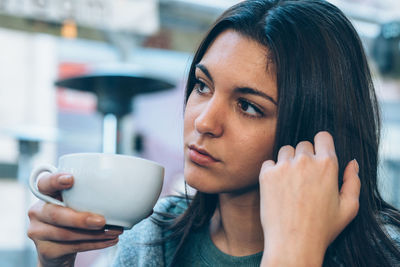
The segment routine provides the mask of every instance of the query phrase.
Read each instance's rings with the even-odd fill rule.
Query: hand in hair
[[[338,191],[338,161],[336,155],[332,136],[326,132],[320,132],[315,137],[314,146],[309,142],[301,142],[294,148],[290,146],[283,146],[279,151],[277,162],[271,160],[264,162],[260,174],[261,218],[264,234],[265,245],[262,266],[322,266],[325,252],[329,245],[339,234],[356,216],[359,208],[360,181],[358,175],[358,163],[354,160],[348,163],[344,172],[342,188]]]

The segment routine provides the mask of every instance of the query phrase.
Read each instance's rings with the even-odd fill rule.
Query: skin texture
[[[321,266],[327,247],[352,220],[356,216],[359,206],[360,182],[358,175],[359,166],[355,160],[351,161],[346,167],[343,177],[343,184],[339,192],[338,188],[338,163],[332,137],[328,132],[320,132],[315,136],[314,145],[309,142],[300,142],[296,147],[286,146],[280,149],[277,162],[271,161],[264,162],[260,175],[260,202],[261,220],[264,231],[264,239],[265,245],[262,266]]]
[[[314,144],[307,142],[300,142],[296,148],[287,146],[281,148],[276,162],[271,160],[275,137],[277,88],[273,65],[267,62],[268,49],[233,31],[224,31],[211,45],[196,69],[197,84],[189,97],[185,112],[184,129],[185,179],[189,185],[203,192],[218,194],[219,203],[210,224],[210,234],[215,245],[223,252],[236,256],[242,256],[264,251],[262,266],[321,266],[326,248],[357,214],[360,185],[357,161],[351,161],[345,170],[342,189],[338,190],[338,166],[333,139],[329,133],[321,132],[316,135]],[[77,212],[67,208],[39,201],[29,211],[30,224],[28,235],[35,243],[39,257],[39,266],[72,266],[77,252],[108,247],[117,243],[121,229],[104,231],[104,218],[94,214]],[[43,176],[38,182],[39,191],[59,198],[59,191],[71,187],[74,178],[63,173]]]
[[[245,38],[232,31],[220,34],[199,63],[207,69],[212,79],[205,74],[200,68],[196,68],[196,78],[201,82],[196,85],[188,100],[185,112],[184,125],[185,161],[184,175],[187,183],[202,192],[213,193],[232,192],[257,187],[259,171],[264,160],[271,159],[274,142],[276,122],[276,106],[277,92],[275,75],[266,75],[266,48],[251,40]],[[189,156],[190,151],[188,147],[193,144],[203,149],[220,161],[206,166],[202,166],[193,162]],[[256,89],[271,97],[273,101],[259,95],[239,93],[237,89],[245,87]],[[248,103],[254,105],[264,113],[257,113]]]
[[[105,222],[103,217],[99,215],[82,212],[77,212],[69,208],[59,206],[39,201],[31,207],[28,213],[30,220],[30,224],[28,230],[28,235],[35,243],[39,258],[38,266],[73,266],[77,252],[81,252],[91,250],[104,248],[112,246],[118,242],[118,236],[122,233],[122,229],[104,230]],[[70,188],[73,184],[73,177],[66,174],[47,174],[39,179],[38,187],[41,192],[59,198],[59,194],[60,190]]]
[[[188,100],[185,112],[184,123],[185,165],[184,171],[186,182],[191,186],[203,192],[219,194],[219,206],[212,220],[210,231],[212,240],[219,249],[228,254],[236,256],[243,256],[263,251],[263,236],[260,220],[258,182],[259,172],[264,161],[271,158],[275,137],[277,88],[272,66],[270,73],[266,73],[267,59],[267,49],[259,44],[232,31],[229,31],[220,35],[213,43],[199,63],[206,68],[212,79],[200,68],[196,68],[196,77],[200,82],[195,87]],[[189,146],[193,144],[204,149],[220,161],[208,165],[202,166],[191,160]],[[271,97],[271,99],[252,94],[237,93],[238,88],[245,87],[256,89]],[[253,107],[246,105],[244,101],[249,102],[262,111],[262,114],[255,111]]]
[[[277,89],[273,67],[267,64],[267,49],[256,42],[240,35],[236,32],[229,30],[220,35],[209,48],[200,62],[201,66],[196,69],[196,78],[200,81],[195,87],[188,100],[185,116],[184,138],[185,148],[185,176],[187,183],[200,191],[219,194],[219,204],[210,225],[211,238],[217,247],[224,252],[236,256],[249,255],[264,250],[263,266],[320,266],[327,247],[344,228],[357,214],[360,183],[355,162],[350,162],[346,170],[342,190],[338,193],[338,166],[332,138],[329,133],[321,132],[316,136],[315,147],[309,142],[302,142],[295,148],[287,146],[280,150],[277,163],[271,161],[276,123],[276,103]],[[204,163],[192,155],[193,145],[195,150],[205,149],[216,161]],[[249,94],[237,94],[237,88],[248,87],[259,90],[272,98],[269,99]],[[263,112],[262,116],[248,105],[243,105],[242,99],[254,105]],[[295,259],[295,263],[288,260]]]

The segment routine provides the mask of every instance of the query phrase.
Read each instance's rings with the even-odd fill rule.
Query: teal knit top
[[[217,248],[212,241],[209,231],[209,223],[197,231],[190,233],[180,256],[174,266],[186,267],[209,266],[236,266],[255,267],[260,266],[261,259],[263,253],[261,252],[252,255],[239,257],[232,256],[224,253]],[[170,241],[165,244],[165,248],[164,261],[167,266],[171,266],[172,258],[175,252],[176,242]]]
[[[171,240],[164,242],[155,242],[163,239],[166,234],[162,227],[155,223],[151,218],[147,218],[133,227],[131,230],[127,230],[121,235],[120,240],[117,246],[117,252],[112,266],[117,267],[157,267],[170,266],[176,247],[177,241]],[[219,250],[212,242],[209,231],[209,224],[203,227],[190,233],[186,241],[177,263],[173,266],[185,267],[186,266],[194,267],[199,266],[218,266],[222,267],[227,266],[242,266],[246,267],[259,266],[262,258],[262,252],[247,256],[239,257],[228,255]],[[187,209],[187,204],[185,199],[177,197],[167,197],[159,200],[154,210],[156,211],[151,217],[162,216],[158,213],[182,214]],[[390,225],[385,225],[385,229],[389,235],[400,248],[400,230]],[[400,266],[400,262],[393,258],[393,266]],[[338,258],[334,257],[339,266],[343,266]]]
[[[156,242],[162,239],[165,235],[165,231],[149,218],[136,225],[130,230],[126,231],[121,235],[113,265],[115,267],[158,266],[156,267],[170,266],[176,247],[176,241],[172,240],[161,244]],[[240,257],[231,256],[220,251],[213,243],[209,234],[208,225],[206,225],[198,230],[190,233],[183,249],[183,252],[175,265],[182,267],[188,266],[192,267],[201,266],[242,266],[247,267],[259,266],[262,258],[262,252],[252,255]],[[159,200],[154,210],[157,211],[152,216],[160,216],[158,213],[182,214],[187,207],[186,199],[177,197],[168,197]]]

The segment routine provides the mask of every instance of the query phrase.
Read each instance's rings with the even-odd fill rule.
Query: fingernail
[[[354,163],[355,163],[354,166],[355,170],[358,175],[359,171],[359,165],[356,159],[353,159]]]
[[[108,231],[114,230],[118,232],[123,232],[124,228],[123,230],[123,227],[119,226],[107,225],[105,225],[105,229],[103,230]]]
[[[72,180],[72,176],[70,175],[63,175],[59,177],[58,180],[60,184],[64,185],[68,185],[70,184]]]
[[[105,225],[105,221],[104,218],[97,216],[91,216],[86,219],[86,223],[89,227],[96,228],[103,227]]]
[[[116,237],[120,235],[121,233],[122,235],[122,231],[118,231],[105,229],[104,232],[105,235],[108,236],[114,236]]]

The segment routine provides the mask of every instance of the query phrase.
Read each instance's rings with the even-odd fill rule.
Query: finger
[[[31,221],[36,218],[40,221],[53,225],[67,227],[85,229],[102,229],[105,225],[105,220],[103,216],[87,212],[79,212],[74,210],[70,208],[64,207],[57,205],[42,202],[42,205],[33,206],[30,210],[28,214],[31,219]]]
[[[117,238],[109,240],[98,241],[80,242],[64,243],[60,243],[60,245],[63,245],[70,248],[71,249],[73,253],[94,250],[107,247],[112,246],[118,243],[119,239],[118,236]]]
[[[360,181],[358,174],[358,170],[359,168],[358,164],[356,160],[351,160],[353,161],[349,162],[344,171],[343,176],[343,183],[340,191],[340,195],[344,197],[354,197],[358,199],[359,197],[361,184]]]
[[[83,241],[108,240],[117,238],[123,232],[121,229],[115,230],[101,229],[103,230],[86,230],[71,228],[60,227],[44,223],[37,221],[31,223],[28,233],[29,237],[34,240],[41,240],[62,242]]]
[[[38,250],[42,257],[50,259],[58,258],[62,256],[79,252],[101,249],[112,246],[118,243],[119,239],[117,238],[110,240],[97,241],[89,242],[68,242],[70,243],[47,241],[38,243],[37,246]]]
[[[325,131],[320,132],[315,135],[314,139],[314,147],[315,153],[317,156],[321,156],[332,157],[332,156],[336,157],[336,155],[333,137],[332,138],[331,134]]]
[[[295,150],[292,146],[288,145],[281,147],[278,153],[277,163],[282,162],[289,161],[293,158],[295,154]]]
[[[308,141],[303,141],[299,143],[298,143],[295,150],[295,156],[297,156],[301,154],[306,154],[310,156],[314,156],[314,147],[312,143]]]
[[[340,206],[344,220],[346,226],[356,215],[358,211],[359,207],[359,199],[361,184],[358,174],[358,164],[356,160],[352,160],[346,167],[344,171],[343,178],[343,183],[340,192]]]
[[[272,160],[268,160],[264,162],[263,163],[261,169],[260,173],[261,171],[261,173],[265,171],[270,168],[275,166],[275,162]]]
[[[38,181],[38,188],[41,193],[48,195],[54,195],[58,193],[60,191],[72,187],[73,183],[73,179],[72,175],[64,173],[59,173],[51,174],[47,173],[47,174],[42,175]]]

